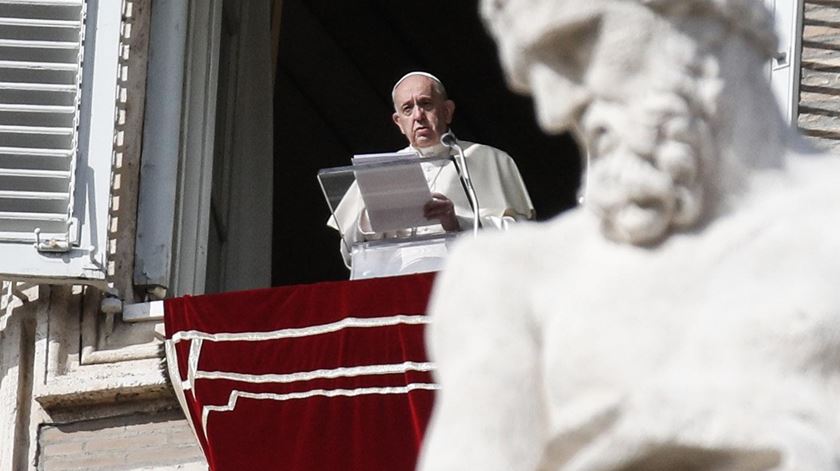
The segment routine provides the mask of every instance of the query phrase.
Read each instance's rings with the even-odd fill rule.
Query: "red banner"
[[[165,301],[167,362],[173,385],[213,471],[242,470],[413,470],[430,413],[435,389],[423,342],[425,311],[434,275],[423,275],[324,283],[172,299]]]

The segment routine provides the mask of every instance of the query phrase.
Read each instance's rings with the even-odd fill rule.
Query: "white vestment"
[[[459,140],[458,144],[462,147],[479,205],[479,218],[483,227],[502,227],[505,221],[513,220],[518,221],[534,218],[534,209],[524,183],[512,158],[505,152],[490,146]],[[344,240],[340,247],[345,262],[349,264],[350,249],[355,243],[380,239],[407,237],[412,235],[441,233],[445,232],[440,224],[383,233],[375,233],[366,228],[364,213],[365,206],[355,181],[335,209],[335,218],[328,219],[328,226],[341,230]],[[472,226],[473,213],[454,166],[443,161],[433,163],[423,164],[423,170],[431,192],[443,194],[453,201],[455,213],[463,231]],[[426,157],[440,157],[440,155],[426,155]],[[401,151],[415,150],[409,147]]]

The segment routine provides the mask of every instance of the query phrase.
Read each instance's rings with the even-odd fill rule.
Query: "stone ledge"
[[[172,391],[161,369],[159,358],[119,363],[82,366],[64,375],[49,375],[45,384],[35,386],[34,397],[46,410],[119,401],[133,401],[172,396]]]

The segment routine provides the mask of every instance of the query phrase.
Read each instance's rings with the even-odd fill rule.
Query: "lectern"
[[[456,172],[452,158],[424,158],[412,153],[355,155],[352,165],[319,170],[317,177],[332,215],[330,223],[339,231],[345,262],[350,269],[350,279],[361,279],[436,271],[441,270],[447,254],[457,234],[444,232],[436,221],[429,221],[423,215],[423,205],[431,199],[430,187],[442,173]]]

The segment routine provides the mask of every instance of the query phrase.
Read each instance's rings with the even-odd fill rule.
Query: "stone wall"
[[[102,292],[92,287],[15,284],[14,297],[2,296],[0,311],[5,314],[5,328],[0,331],[0,471],[40,470],[44,471],[79,470],[101,471],[202,470],[207,468],[200,448],[163,374],[159,354],[160,324],[155,321],[128,324],[99,310]]]
[[[806,0],[803,21],[802,60],[799,114],[798,120],[801,131],[820,147],[829,151],[840,152],[840,3],[836,0]]]
[[[142,413],[61,424],[46,424],[41,426],[38,435],[38,446],[40,450],[37,467],[41,471],[63,471],[74,470],[107,471],[150,469],[163,470],[205,470],[204,458],[193,434],[178,408],[157,413]]]
[[[108,224],[109,241],[107,309],[102,309],[105,285],[38,284],[5,279],[0,292],[0,471],[48,470],[185,470],[206,469],[203,455],[160,369],[160,346],[165,333],[160,319],[127,319],[120,314],[120,300],[128,304],[147,300],[147,292],[133,284],[139,170],[142,151],[150,41],[153,31],[151,20],[153,0],[100,0],[122,2],[122,15],[117,102],[111,200],[97,203],[110,209]],[[259,17],[242,13],[249,2],[207,1],[189,2],[190,23],[177,25],[186,29],[190,44],[187,58],[208,69],[217,62],[213,52],[216,23],[224,15],[226,35],[241,34],[249,41],[259,41],[252,23],[235,23]],[[201,137],[184,137],[188,142],[212,142],[201,119],[212,118],[211,110],[217,100],[211,94],[206,107],[189,115],[195,117],[182,125]],[[215,82],[198,73],[193,84],[184,85],[195,95],[189,105],[197,111],[206,91],[215,89]],[[237,77],[249,74],[247,67],[234,65],[227,73]],[[281,0],[255,3],[263,10],[272,2],[279,11]],[[226,36],[229,46],[251,51]],[[219,91],[220,95],[241,98],[240,94]],[[229,3],[238,10],[220,12]],[[194,267],[201,264],[182,254]],[[199,70],[190,63],[186,66],[193,71]]]

